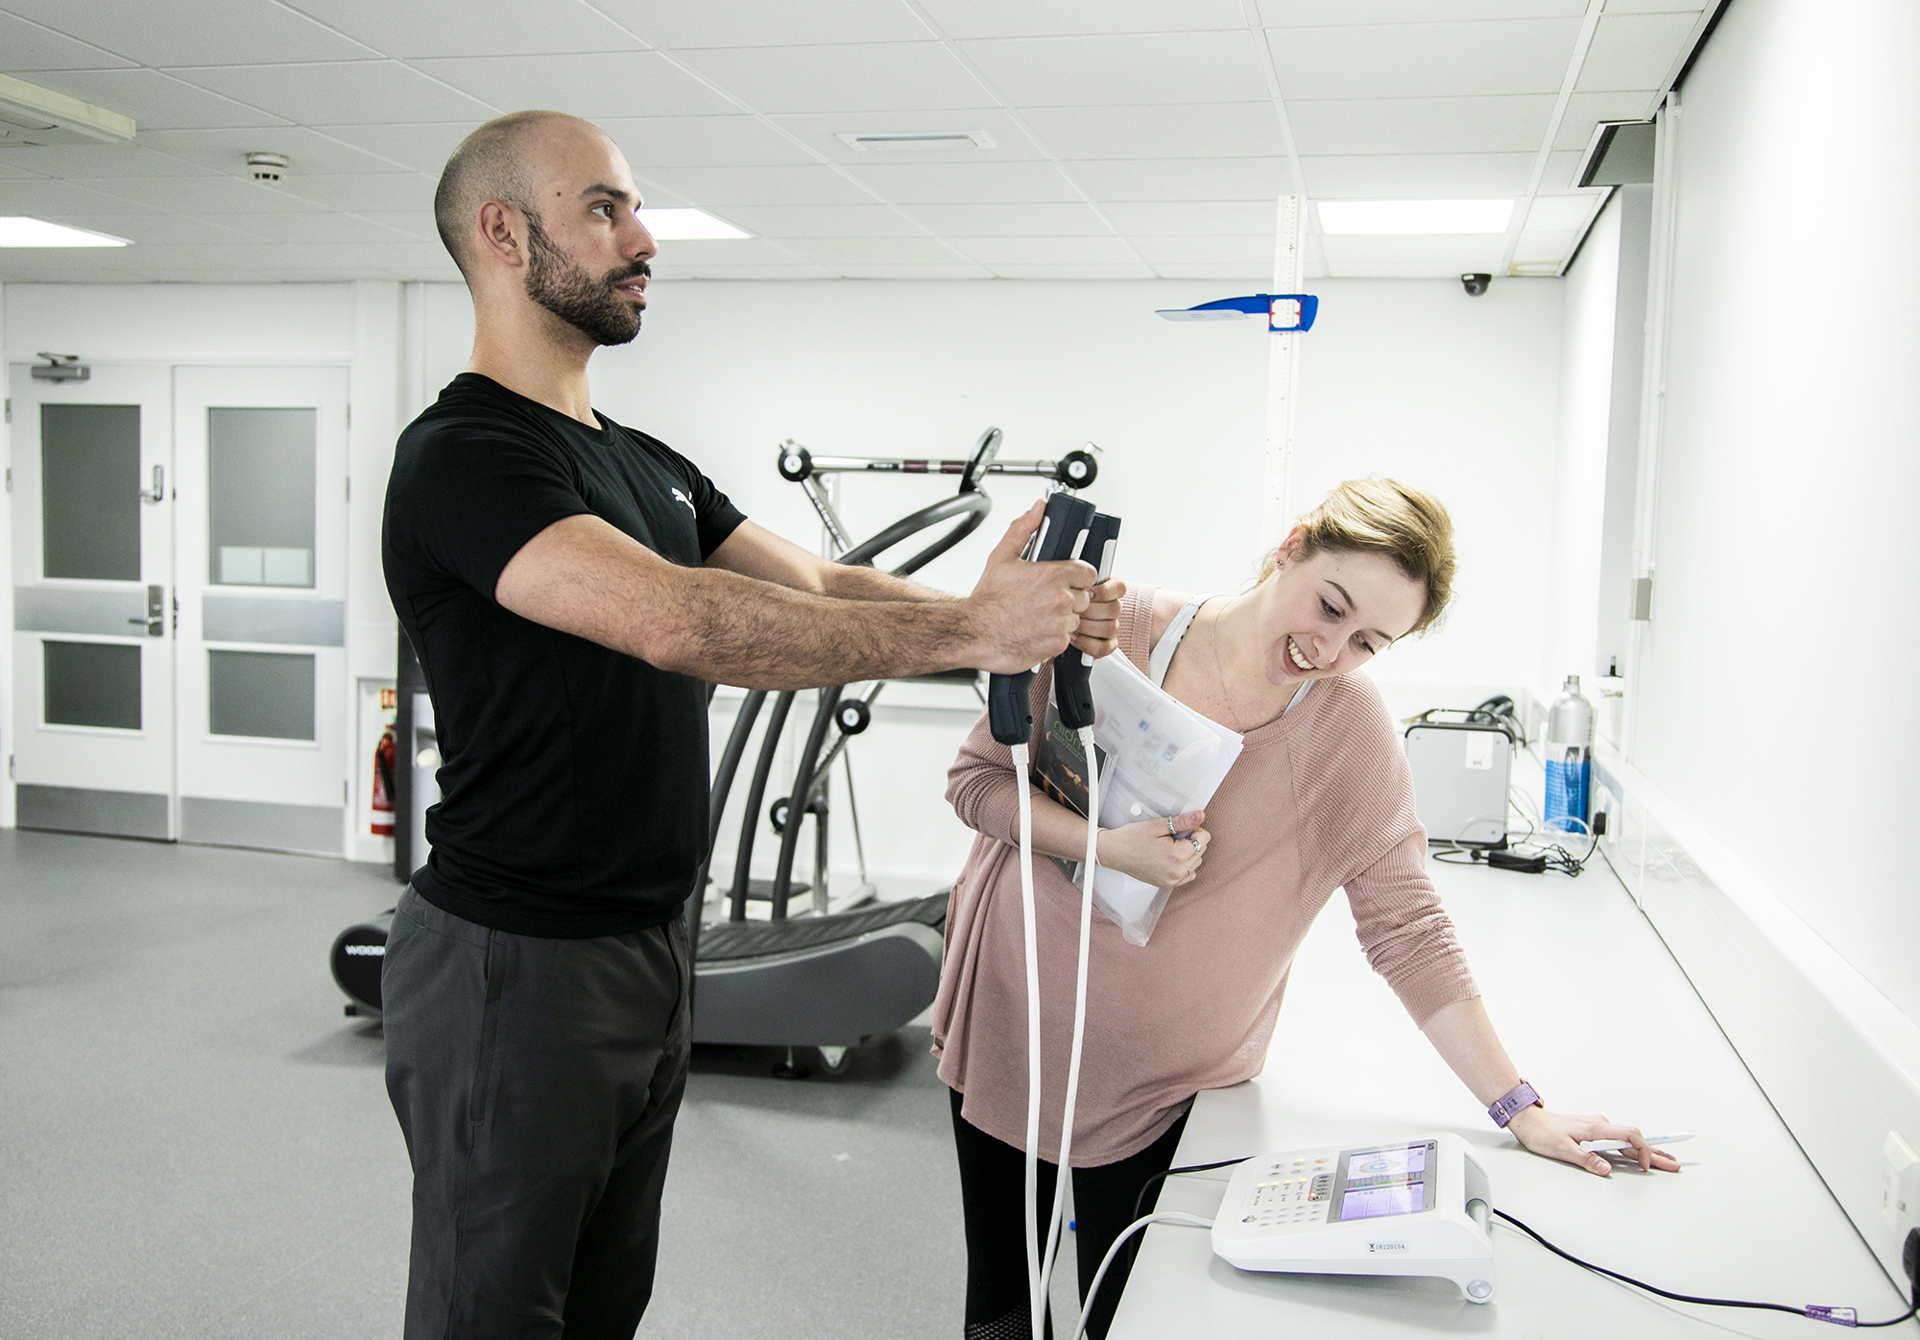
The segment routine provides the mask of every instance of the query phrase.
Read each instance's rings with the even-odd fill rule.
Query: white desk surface
[[[1520,1070],[1558,1111],[1602,1113],[1646,1130],[1696,1132],[1673,1150],[1685,1166],[1679,1175],[1616,1171],[1609,1180],[1527,1153],[1490,1123],[1360,955],[1344,897],[1335,896],[1300,949],[1263,1074],[1246,1084],[1198,1095],[1175,1166],[1318,1145],[1358,1145],[1443,1129],[1463,1135],[1487,1168],[1496,1204],[1575,1255],[1680,1293],[1793,1304],[1853,1305],[1864,1322],[1900,1314],[1905,1305],[1612,871],[1597,856],[1578,880],[1432,863],[1433,876],[1456,924],[1495,1024]],[[1449,1281],[1244,1273],[1212,1256],[1206,1230],[1150,1226],[1110,1334],[1113,1340],[1280,1335],[1358,1337],[1453,1333],[1535,1337],[1825,1337],[1822,1323],[1784,1314],[1667,1303],[1556,1259],[1511,1227],[1495,1223],[1495,1300],[1474,1306]],[[1159,1208],[1214,1217],[1228,1170],[1168,1179]]]

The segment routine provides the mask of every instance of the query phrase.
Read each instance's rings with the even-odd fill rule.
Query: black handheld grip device
[[[1041,526],[1027,557],[1033,561],[1058,561],[1076,557],[1096,515],[1093,503],[1064,492],[1057,492],[1049,497]],[[997,742],[1012,747],[1028,743],[1032,734],[1031,687],[1035,672],[1030,670],[1011,675],[994,674],[989,677],[988,708],[990,731]]]
[[[1072,645],[1054,658],[1054,695],[1062,724],[1075,731],[1093,726],[1095,716],[1090,677],[1093,657]],[[1111,576],[1120,523],[1119,518],[1097,513],[1091,521],[1079,556],[1096,568],[1100,582]]]

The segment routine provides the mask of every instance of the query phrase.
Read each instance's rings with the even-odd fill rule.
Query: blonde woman
[[[1099,833],[1100,863],[1174,892],[1146,948],[1130,947],[1106,918],[1093,921],[1086,1045],[1072,1149],[1079,1277],[1083,1290],[1151,1178],[1169,1168],[1193,1095],[1257,1075],[1267,1052],[1294,952],[1336,888],[1345,887],[1366,954],[1444,1059],[1495,1119],[1532,1151],[1607,1175],[1607,1159],[1579,1149],[1582,1139],[1629,1139],[1643,1168],[1678,1169],[1630,1127],[1545,1109],[1500,1044],[1426,870],[1426,836],[1416,820],[1409,769],[1378,690],[1356,670],[1397,641],[1431,626],[1447,606],[1455,565],[1450,518],[1436,498],[1388,479],[1342,483],[1268,556],[1257,584],[1237,597],[1198,597],[1144,586],[1121,602],[1118,648],[1185,705],[1245,735],[1245,748],[1204,813],[1152,818]],[[967,1340],[1013,1340],[1030,1335],[1022,1221],[1027,1059],[1016,787],[1026,785],[982,718],[950,770],[948,799],[978,838],[953,890],[933,1032],[940,1076],[950,1088],[969,1255]],[[1079,896],[1053,861],[1036,860],[1043,1055],[1065,1058],[1070,1042]],[[1034,791],[1034,851],[1075,861],[1084,853],[1084,819]],[[1040,1156],[1057,1158],[1066,1067],[1047,1067]],[[1105,1336],[1129,1256],[1121,1254],[1103,1285],[1089,1334]],[[1042,1163],[1041,1216],[1051,1205],[1054,1168]],[[1041,720],[1050,676],[1044,667],[1033,688]]]

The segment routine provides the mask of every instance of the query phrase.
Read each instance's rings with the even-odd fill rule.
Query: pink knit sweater
[[[1146,1148],[1173,1123],[1199,1090],[1234,1085],[1261,1072],[1293,957],[1313,920],[1337,888],[1345,887],[1364,951],[1419,1025],[1446,1005],[1478,995],[1461,951],[1425,870],[1425,835],[1415,819],[1410,773],[1382,699],[1371,681],[1358,675],[1325,679],[1284,716],[1247,734],[1243,751],[1208,807],[1205,826],[1213,837],[1198,878],[1174,892],[1146,948],[1130,947],[1103,914],[1093,913],[1086,1038],[1072,1153],[1074,1166],[1108,1165]],[[949,770],[948,800],[978,837],[951,893],[941,982],[933,1010],[933,1038],[941,1079],[963,1094],[965,1119],[1004,1142],[1024,1148],[1027,1098],[1026,1017],[1016,795],[1011,751],[993,741],[983,716]],[[1057,1159],[1072,1024],[1079,892],[1049,859],[1035,859],[1044,1068],[1041,1155]],[[1144,669],[1151,646],[1153,587],[1126,596],[1120,620],[1120,649]],[[1036,721],[1043,716],[1050,675],[1044,667],[1033,685]]]

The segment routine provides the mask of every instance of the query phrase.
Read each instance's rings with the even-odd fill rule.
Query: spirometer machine
[[[1444,1133],[1355,1148],[1329,1147],[1258,1156],[1236,1167],[1211,1228],[1213,1252],[1235,1266],[1248,1271],[1438,1277],[1454,1281],[1471,1303],[1489,1303],[1495,1291],[1491,1239],[1492,1206],[1488,1178],[1461,1136]]]

